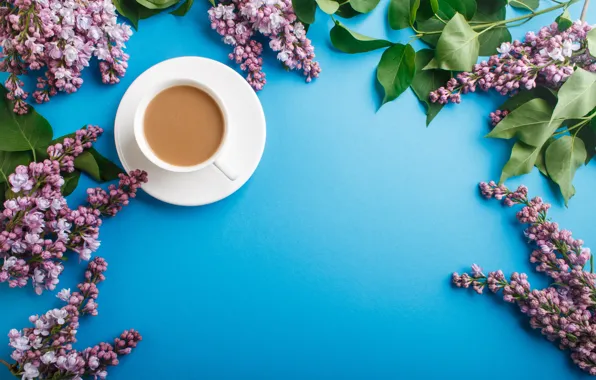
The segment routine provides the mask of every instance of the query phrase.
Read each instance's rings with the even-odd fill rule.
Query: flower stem
[[[588,8],[589,6],[590,0],[585,0],[583,6],[580,18],[581,21],[585,21],[585,16],[586,18]]]
[[[7,362],[1,359],[0,358],[0,363],[6,366],[9,370],[11,369],[11,365]]]
[[[481,29],[487,27],[492,27],[507,24],[512,22],[530,19],[539,15],[547,13],[567,6],[577,1],[578,0],[572,0],[565,3],[561,3],[551,7],[543,9],[543,10],[529,14],[520,16],[513,18],[505,20],[485,24],[481,24],[472,26],[472,29]],[[590,0],[586,0],[587,3]]]

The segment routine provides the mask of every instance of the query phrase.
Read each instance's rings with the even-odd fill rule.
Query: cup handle
[[[220,171],[231,181],[233,181],[237,179],[238,178],[238,174],[233,168],[228,165],[222,160],[217,160],[212,164]]]

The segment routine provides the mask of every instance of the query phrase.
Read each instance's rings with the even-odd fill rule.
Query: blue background
[[[242,189],[224,201],[204,207],[184,208],[164,204],[143,194],[114,219],[106,220],[101,232],[102,245],[98,253],[109,261],[108,280],[100,286],[99,317],[83,319],[77,348],[112,339],[124,329],[135,327],[145,338],[136,351],[110,372],[110,379],[447,379],[472,376],[493,379],[514,376],[521,378],[566,379],[587,378],[564,353],[533,330],[515,308],[492,296],[451,288],[450,274],[478,263],[488,270],[525,271],[535,287],[547,284],[528,261],[530,251],[515,220],[515,211],[479,197],[476,183],[497,178],[510,153],[507,141],[486,139],[488,114],[505,100],[494,94],[467,95],[460,106],[445,108],[427,130],[422,107],[410,91],[376,112],[380,98],[374,85],[375,67],[383,51],[351,56],[336,52],[327,39],[332,22],[321,12],[309,33],[324,73],[308,86],[297,72],[284,72],[271,52],[265,54],[268,83],[260,94],[268,124],[268,138],[263,159],[253,178]],[[113,122],[118,103],[131,82],[146,69],[165,59],[187,55],[206,56],[226,63],[229,50],[209,28],[206,2],[198,2],[184,19],[165,14],[144,21],[129,43],[130,69],[120,85],[103,86],[96,71],[87,69],[83,89],[71,96],[62,95],[36,109],[51,121],[57,137],[92,122],[107,130],[96,147],[107,156],[117,160],[113,139]],[[593,163],[578,171],[575,181],[577,193],[567,210],[546,180],[536,171],[508,185],[527,184],[531,193],[553,203],[552,217],[590,245],[596,245],[594,226],[596,171]],[[29,287],[11,291],[4,283],[0,291],[0,332],[28,326],[28,316],[62,305],[50,292],[38,298]],[[411,31],[389,31],[386,21],[386,0],[371,14],[345,22],[364,34],[407,42]],[[85,263],[69,260],[60,285],[74,288],[82,277]],[[552,21],[557,13],[543,16],[513,30],[515,38]],[[71,207],[83,201],[85,188],[95,184],[86,178],[69,200]],[[0,357],[7,358],[11,349],[2,343]],[[596,22],[596,3],[587,20]],[[8,372],[0,368],[0,379],[9,379]],[[579,4],[571,12],[578,18]]]

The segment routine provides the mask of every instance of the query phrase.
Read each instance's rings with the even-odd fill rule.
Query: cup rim
[[[213,164],[220,155],[227,140],[229,131],[228,118],[228,112],[221,98],[208,86],[194,79],[179,78],[154,84],[154,88],[158,89],[144,96],[138,104],[134,114],[133,125],[135,140],[143,155],[151,162],[157,166],[165,170],[182,173],[195,172]],[[146,110],[151,101],[160,93],[170,88],[178,86],[192,86],[207,93],[216,102],[222,113],[224,124],[224,132],[220,143],[216,151],[206,160],[198,164],[190,166],[180,166],[171,164],[163,160],[156,155],[150,146],[146,138],[144,131],[144,118]]]

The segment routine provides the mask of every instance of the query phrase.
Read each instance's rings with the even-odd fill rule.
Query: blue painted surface
[[[123,328],[138,328],[145,338],[137,350],[109,373],[113,379],[451,379],[462,377],[556,379],[588,378],[559,349],[542,338],[511,306],[492,296],[480,296],[449,286],[450,272],[463,270],[476,261],[488,270],[527,271],[537,287],[546,284],[528,262],[529,251],[512,211],[478,197],[476,182],[497,178],[509,154],[507,142],[485,139],[488,114],[504,100],[494,95],[469,95],[459,107],[446,107],[427,130],[421,106],[410,91],[375,114],[378,102],[373,79],[381,51],[351,56],[333,51],[327,38],[331,23],[322,13],[310,32],[323,70],[321,78],[307,86],[297,73],[286,73],[268,52],[265,67],[269,82],[260,96],[268,122],[268,139],[264,157],[252,180],[233,196],[216,204],[199,208],[182,208],[160,203],[143,194],[122,213],[102,226],[100,255],[109,259],[108,281],[101,285],[99,317],[85,319],[80,328],[78,348],[114,338]],[[83,88],[73,96],[60,96],[38,109],[61,135],[91,122],[107,129],[97,149],[117,160],[113,140],[113,121],[118,103],[130,83],[143,71],[162,60],[183,55],[203,55],[227,63],[228,50],[208,28],[203,1],[184,19],[165,14],[145,21],[129,43],[130,69],[120,85],[102,86],[95,72],[87,71]],[[554,202],[552,216],[589,245],[596,246],[594,227],[596,172],[593,164],[578,171],[575,182],[578,193],[567,210],[537,171],[509,185],[527,184],[531,192]],[[0,292],[0,331],[28,326],[27,316],[61,305],[49,292],[38,298],[31,289],[9,290],[5,285]],[[393,32],[386,28],[384,3],[371,15],[346,22],[365,34],[406,41],[409,31]],[[62,278],[63,287],[75,287],[85,268],[71,259]],[[551,21],[556,15],[546,15],[514,30],[514,38]],[[85,188],[94,184],[87,178],[69,200],[72,206],[83,200]],[[0,357],[8,357],[10,348],[1,344]],[[8,372],[0,369],[0,379],[9,379]],[[588,20],[596,22],[595,7]],[[578,6],[572,7],[573,16],[580,14]]]

